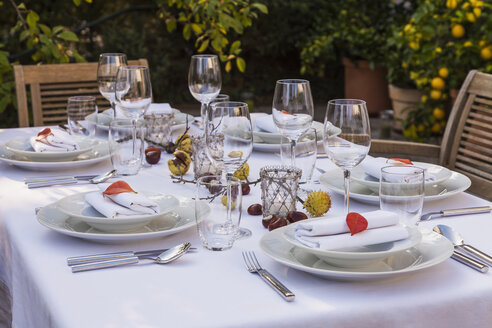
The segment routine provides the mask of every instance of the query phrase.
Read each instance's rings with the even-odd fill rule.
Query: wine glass
[[[193,55],[191,59],[190,68],[189,66],[188,83],[189,89],[194,98],[200,102],[202,106],[202,123],[204,123],[204,113],[212,100],[218,96],[221,88],[221,75],[219,62],[217,56],[205,54],[206,55]]]
[[[104,53],[100,55],[97,73],[97,77],[99,88],[101,95],[109,101],[112,109],[114,117],[116,118],[115,97],[115,86],[116,76],[119,66],[127,66],[127,59],[125,54],[121,53]]]
[[[350,170],[359,164],[366,156],[369,150],[371,141],[370,124],[366,104],[364,100],[348,99],[336,99],[328,102],[324,124],[323,137],[323,141],[325,150],[332,162],[344,170],[344,205],[347,215],[349,212],[349,194]]]
[[[207,118],[205,126],[205,136],[207,150],[207,154],[213,164],[222,169],[223,175],[228,182],[232,180],[234,172],[243,166],[249,158],[253,148],[253,136],[251,120],[247,103],[240,102],[229,102],[216,102],[207,112]],[[241,227],[238,231],[238,238],[247,237],[251,236],[251,231]],[[227,188],[227,199],[231,199],[230,192],[231,188]],[[232,227],[232,222],[228,216],[227,221]]]
[[[208,105],[202,103],[201,108],[201,112],[202,126],[203,128],[206,122],[204,121],[207,116],[207,111],[210,106],[213,106],[214,103],[222,102],[231,100],[230,99],[230,97],[228,95],[224,94],[218,94],[215,98],[210,101]]]
[[[115,90],[115,101],[121,111],[124,115],[132,120],[133,130],[132,141],[133,139],[133,154],[135,154],[137,150],[136,134],[137,120],[142,117],[150,105],[152,100],[152,93],[149,69],[144,66],[120,66],[116,75]]]
[[[290,140],[291,156],[291,165],[295,167],[295,149],[298,138],[306,132],[311,126],[313,120],[314,108],[309,81],[296,79],[277,80],[273,101],[272,110],[273,121],[280,133]]]

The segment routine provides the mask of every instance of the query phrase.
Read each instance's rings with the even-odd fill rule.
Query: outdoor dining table
[[[75,193],[96,190],[98,186],[86,183],[29,190],[22,180],[26,177],[53,175],[53,173],[30,171],[0,163],[0,278],[9,287],[13,300],[13,323],[15,328],[80,327],[305,327],[490,327],[492,323],[492,272],[482,274],[451,259],[427,269],[387,279],[344,281],[323,278],[282,265],[269,258],[259,249],[259,240],[269,231],[262,226],[261,216],[249,216],[245,210],[250,204],[261,203],[260,185],[252,187],[250,195],[244,196],[242,226],[252,230],[251,238],[236,241],[232,249],[219,253],[202,248],[195,227],[161,238],[112,244],[99,243],[56,233],[38,223],[34,210]],[[66,262],[66,257],[119,251],[164,248],[189,240],[197,250],[168,265],[142,264],[72,274]],[[492,253],[492,214],[486,213],[431,220],[420,224],[423,229],[430,229],[437,224],[447,224],[458,230],[467,242],[487,253]],[[168,154],[164,154],[159,164],[142,168],[138,175],[124,178],[133,188],[192,197],[195,185],[173,183],[167,166]],[[246,270],[240,252],[254,250],[261,264],[297,295],[293,302],[286,302],[260,279]],[[448,198],[425,203],[423,212],[454,208],[492,205],[488,201],[463,192]],[[251,180],[255,180],[262,165],[281,164],[278,154],[254,151],[248,162],[251,168]],[[98,174],[112,169],[110,159],[97,164],[55,173],[68,174]],[[0,129],[0,143],[15,137],[32,135],[40,128]],[[350,210],[359,212],[377,210],[378,206],[352,200]],[[343,198],[331,192],[333,206],[329,214],[343,214]],[[336,167],[327,159],[319,159],[316,166],[326,169]]]

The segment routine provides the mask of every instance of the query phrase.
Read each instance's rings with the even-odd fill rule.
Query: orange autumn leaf
[[[285,110],[281,110],[281,112],[284,114],[295,116],[295,114],[293,114]]]
[[[348,226],[352,236],[355,234],[359,233],[366,230],[368,226],[368,222],[361,214],[354,212],[352,212],[347,214],[346,219],[347,226]]]
[[[39,141],[46,138],[48,136],[52,134],[52,133],[50,128],[46,128],[44,129],[38,133],[36,140]]]
[[[113,195],[126,192],[132,192],[137,193],[124,181],[120,180],[120,181],[115,182],[108,187],[103,193],[103,195]]]
[[[404,164],[410,165],[414,165],[413,164],[409,159],[395,158],[389,158],[388,161],[392,160],[395,161],[400,162]]]

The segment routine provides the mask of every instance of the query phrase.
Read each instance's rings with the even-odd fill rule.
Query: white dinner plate
[[[173,210],[179,206],[179,201],[175,196],[152,192],[144,192],[142,194],[159,205],[159,213],[155,214],[124,216],[113,218],[108,218],[101,214],[93,207],[85,201],[85,195],[90,192],[79,193],[65,197],[56,202],[56,207],[62,212],[74,218],[84,222],[97,229],[108,232],[127,232],[144,226],[153,220]]]
[[[457,172],[451,171],[452,173],[448,179],[439,184],[436,184],[425,188],[424,202],[437,200],[446,198],[467,190],[471,185],[471,180],[463,174]],[[350,199],[358,200],[358,201],[375,204],[379,204],[379,193],[373,191],[366,186],[352,180],[350,183]],[[320,176],[320,182],[337,194],[344,195],[343,171],[337,168],[328,171]]]
[[[362,247],[358,247],[336,250],[326,250],[309,247],[299,242],[294,235],[294,230],[297,224],[291,224],[285,227],[280,228],[284,237],[291,246],[295,246],[300,249],[308,253],[312,254],[330,264],[340,267],[350,268],[367,266],[395,254],[406,250],[418,244],[421,239],[421,232],[415,227],[406,226],[409,236],[408,238],[392,242],[381,243],[376,245]],[[326,220],[326,218],[321,218],[321,220]]]
[[[48,228],[59,233],[70,236],[100,242],[121,242],[154,238],[175,234],[196,225],[195,214],[195,201],[189,198],[180,196],[176,196],[180,202],[179,206],[173,211],[158,218],[153,220],[145,226],[134,231],[123,233],[111,233],[98,230],[90,226],[86,223],[72,217],[58,210],[55,203],[51,204],[40,209],[37,215],[39,223]],[[210,213],[210,208],[206,202],[200,202],[200,214],[199,219]]]
[[[264,253],[276,261],[289,267],[316,275],[324,278],[342,280],[360,280],[388,278],[406,274],[432,267],[448,259],[453,253],[454,249],[452,243],[447,239],[441,235],[427,229],[420,229],[422,240],[414,247],[402,252],[397,253],[385,259],[370,266],[361,268],[344,268],[333,266],[321,260],[313,254],[305,252],[303,249],[293,246],[287,242],[283,236],[283,230],[277,229],[264,235],[260,241],[260,247]]]
[[[67,161],[71,160],[84,153],[89,151],[102,142],[102,140],[81,136],[72,136],[75,142],[77,142],[80,148],[79,150],[59,152],[36,152],[32,147],[30,141],[30,137],[15,138],[5,143],[5,148],[18,156],[26,158],[38,162]]]
[[[253,146],[255,150],[267,152],[279,151],[281,145],[282,135],[277,133],[270,133],[262,131],[258,131],[255,127],[253,133]],[[323,123],[314,121],[313,120],[312,125],[316,130],[317,132],[318,145],[322,145],[323,133]],[[342,131],[340,129],[333,127],[335,131],[334,133],[338,134]],[[299,141],[302,143],[302,140]]]
[[[6,163],[29,170],[44,171],[54,171],[71,169],[79,167],[91,165],[106,160],[110,157],[107,141],[104,141],[97,145],[91,150],[78,156],[74,159],[70,161],[57,161],[47,162],[33,161],[27,158],[16,155],[6,149],[4,145],[0,145],[0,160]]]
[[[452,171],[444,167],[437,165],[428,163],[418,162],[413,162],[414,166],[427,170],[425,172],[431,174],[435,177],[435,181],[425,182],[425,188],[432,188],[433,185],[436,185],[441,183],[448,179],[451,175]],[[380,191],[379,190],[379,179],[376,178],[369,175],[364,172],[363,168],[360,165],[351,170],[351,179],[361,184],[366,186],[370,189],[376,192]]]

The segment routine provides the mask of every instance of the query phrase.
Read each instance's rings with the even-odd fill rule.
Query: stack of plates
[[[38,221],[44,226],[59,233],[79,238],[104,242],[119,242],[133,240],[138,240],[161,237],[177,233],[196,225],[195,212],[195,200],[186,197],[165,195],[158,193],[143,192],[147,197],[159,203],[162,212],[155,215],[145,215],[122,218],[105,218],[88,204],[84,201],[84,193],[69,196],[40,209],[37,214]],[[210,213],[210,207],[204,202],[199,202],[199,219]]]
[[[409,273],[431,267],[444,261],[452,255],[454,250],[452,243],[444,237],[429,230],[420,230],[414,227],[409,228],[409,237],[404,240],[363,247],[330,251],[311,248],[301,244],[293,236],[293,231],[295,224],[283,227],[266,234],[260,241],[260,246],[263,251],[274,260],[290,267],[326,278],[349,280],[385,278]]]
[[[75,141],[81,146],[79,150],[63,152],[35,152],[31,146],[29,141],[30,137],[18,138],[11,140],[0,146],[0,160],[13,165],[27,169],[34,170],[59,170],[73,168],[93,164],[109,158],[109,151],[107,141],[86,137],[74,136]]]
[[[450,170],[444,167],[437,165],[419,162],[414,162],[414,165],[425,169],[436,177],[436,180],[431,182],[425,182],[425,192],[424,201],[431,201],[446,198],[466,190],[470,187],[471,183],[470,179],[464,175]],[[379,180],[365,173],[361,166],[358,166],[351,171],[350,194],[350,198],[364,202],[379,204]],[[344,193],[343,171],[337,168],[326,172],[320,176],[320,182],[336,193],[343,195]]]

